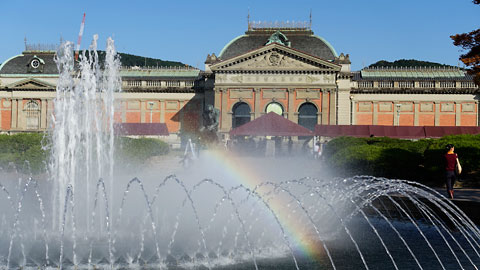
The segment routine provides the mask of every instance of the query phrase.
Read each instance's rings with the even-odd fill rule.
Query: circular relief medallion
[[[32,68],[36,68],[35,69],[39,67],[40,65],[40,61],[37,59],[33,59],[30,64]]]
[[[275,65],[273,66],[279,65],[280,61],[280,55],[276,53],[272,53],[269,57],[269,59],[268,57],[270,63],[272,64],[270,65]]]

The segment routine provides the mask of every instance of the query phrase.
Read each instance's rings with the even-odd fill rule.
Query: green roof
[[[439,68],[409,69],[380,69],[370,68],[361,70],[361,74],[362,78],[366,79],[371,78],[387,77],[394,78],[453,78],[464,77],[465,73],[463,70],[450,68],[445,69]]]
[[[125,77],[196,77],[200,74],[200,70],[192,68],[177,68],[171,67],[173,68],[161,68],[143,69],[145,68],[139,69],[120,69],[120,76]]]

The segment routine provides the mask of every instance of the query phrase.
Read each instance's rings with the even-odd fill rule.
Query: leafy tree
[[[375,63],[370,65],[369,67],[447,67],[448,65],[433,62],[423,61],[412,59],[402,59],[391,62],[385,60],[381,60]]]
[[[453,40],[454,45],[460,47],[467,52],[464,54],[460,55],[460,59],[466,66],[470,67],[469,73],[474,76],[474,82],[478,85],[480,85],[480,28],[467,33],[458,34],[450,36]],[[474,4],[480,5],[480,0],[473,0]]]

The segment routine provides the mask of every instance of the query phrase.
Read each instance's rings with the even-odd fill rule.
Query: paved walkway
[[[454,191],[454,200],[471,201],[479,202],[480,204],[480,189],[462,188],[455,188]],[[436,188],[437,191],[442,194],[446,196],[446,190],[441,188]]]

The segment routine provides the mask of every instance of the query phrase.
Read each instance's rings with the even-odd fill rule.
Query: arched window
[[[273,103],[268,104],[266,108],[266,113],[273,112],[277,113],[278,114],[283,116],[283,108],[281,104],[275,102],[271,102]]]
[[[299,113],[298,124],[304,127],[313,131],[315,128],[316,123],[317,125],[317,117],[318,119],[317,113],[318,111],[316,107],[311,103],[305,103],[301,105],[299,109]]]
[[[235,128],[249,122],[251,118],[250,113],[251,111],[249,105],[243,102],[238,102],[240,103],[235,104],[233,108],[232,123],[232,128]]]
[[[39,129],[40,125],[40,107],[36,101],[32,100],[31,100],[24,105],[24,110],[26,114],[26,129]]]

